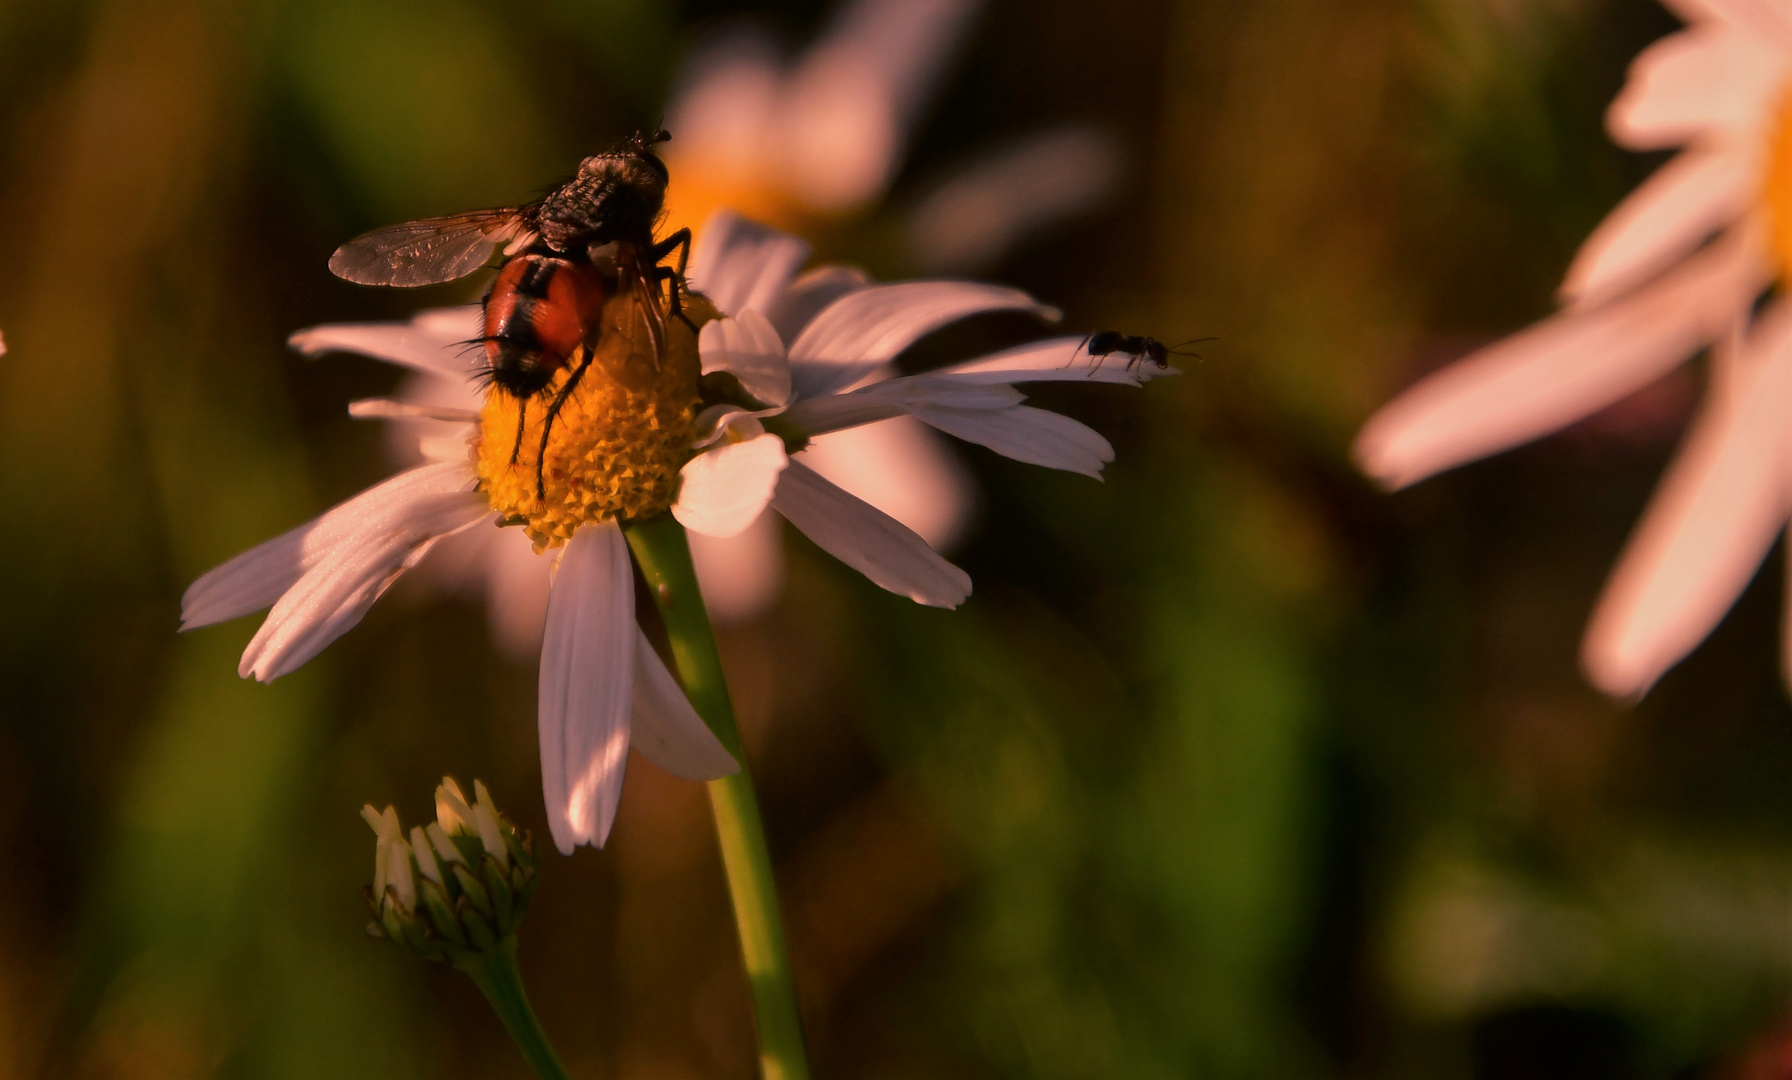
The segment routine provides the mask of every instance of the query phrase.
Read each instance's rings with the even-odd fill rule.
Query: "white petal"
[[[825,551],[858,570],[879,586],[929,606],[954,608],[970,594],[970,577],[934,552],[918,535],[882,512],[842,490],[797,461],[792,461],[783,473],[772,502],[775,509]]]
[[[569,855],[579,844],[603,845],[612,826],[624,775],[634,697],[637,628],[634,622],[632,570],[621,528],[613,521],[578,529],[564,548],[549,600],[539,676],[538,720],[544,793],[551,832],[558,850]]]
[[[738,316],[709,322],[700,330],[699,345],[702,373],[723,372],[733,374],[747,392],[765,405],[782,406],[791,396],[791,373],[783,341],[766,317],[759,310],[747,309]]]
[[[821,434],[883,418],[899,410],[956,437],[985,446],[1013,459],[1099,478],[1102,466],[1113,460],[1113,449],[1103,437],[1079,422],[1055,413],[1019,405],[1025,396],[1008,384],[946,378],[930,374],[888,380],[842,395],[802,401],[783,414],[786,420],[806,433]]]
[[[813,318],[834,301],[869,284],[870,278],[859,268],[841,265],[825,265],[808,271],[797,277],[767,310],[767,314],[783,341],[794,341]]]
[[[1788,518],[1785,407],[1792,398],[1792,309],[1781,303],[1758,325],[1734,371],[1716,371],[1709,401],[1646,512],[1602,596],[1583,645],[1583,663],[1593,684],[1614,696],[1638,696],[1709,634],[1750,580]]]
[[[1357,438],[1353,453],[1363,470],[1389,487],[1401,487],[1458,464],[1522,444],[1567,425],[1648,384],[1714,338],[1751,303],[1768,279],[1769,269],[1750,231],[1740,229],[1653,283],[1595,309],[1563,313],[1486,348],[1420,381],[1373,415]]]
[[[436,541],[490,517],[491,509],[482,496],[472,491],[457,490],[428,494],[386,507],[356,523],[356,530],[325,551],[277,601],[243,653],[238,674],[267,683],[298,668],[355,625],[397,577],[418,562]]]
[[[892,517],[921,536],[934,550],[946,550],[964,534],[977,507],[976,485],[946,437],[913,417],[903,416],[815,437],[797,458],[827,480]]]
[[[1117,355],[1104,358],[1092,358],[1085,352],[1089,335],[1052,338],[1019,346],[981,358],[941,368],[927,373],[931,377],[981,383],[1021,383],[1043,381],[1080,381],[1138,386],[1154,378],[1179,373],[1173,368],[1161,369],[1148,360],[1130,364],[1130,357]]]
[[[631,745],[657,765],[676,776],[696,780],[710,780],[738,773],[741,767],[695,711],[690,702],[647,639],[636,629],[635,693]]]
[[[480,305],[423,311],[408,322],[376,322],[325,324],[296,332],[288,338],[288,345],[309,357],[332,351],[352,352],[435,375],[464,379],[475,373],[484,360],[480,349],[474,343],[485,333]]]
[[[955,381],[924,375],[893,379],[873,384],[852,392],[799,401],[782,414],[782,419],[791,426],[809,435],[819,435],[886,419],[927,405],[991,411],[1014,407],[1025,397],[1010,385]]]
[[[987,410],[998,410],[1014,407],[1026,398],[1010,384],[948,378],[929,374],[896,378],[868,386],[849,395],[896,402],[908,407],[932,406]]]
[[[404,472],[329,510],[325,514],[232,559],[196,579],[182,597],[182,631],[226,621],[270,607],[308,571],[333,550],[356,545],[369,535],[407,520],[412,508],[441,496],[469,491],[475,479],[465,465],[430,465]]]
[[[916,281],[872,286],[847,294],[817,314],[789,348],[793,379],[799,397],[813,397],[846,389],[891,360],[922,337],[950,323],[976,314],[1000,311],[1026,311],[1047,319],[1055,319],[1059,313],[1018,290],[992,285],[955,281]]]
[[[712,536],[731,537],[745,530],[764,510],[788,461],[781,437],[766,433],[738,442],[726,439],[692,458],[681,468],[679,492],[671,510],[675,518],[689,530]]]
[[[410,403],[389,398],[375,398],[356,399],[348,404],[348,414],[355,419],[424,420],[466,424],[471,424],[479,422],[478,412],[466,409]]]
[[[1757,196],[1760,179],[1754,157],[1732,148],[1694,148],[1679,154],[1634,191],[1595,230],[1579,251],[1560,290],[1564,301],[1589,305],[1599,303],[1649,278],[1706,240],[1710,235],[1745,214]]]
[[[786,425],[807,435],[814,436],[845,430],[904,415],[908,409],[899,401],[855,392],[822,396],[798,401],[782,413],[780,419]]]
[[[766,311],[782,294],[797,270],[809,257],[809,245],[802,240],[747,220],[724,208],[713,213],[697,234],[687,275],[691,287],[705,296],[725,315],[736,316],[747,310]]]
[[[1114,459],[1114,451],[1106,439],[1082,423],[1057,413],[1028,406],[1019,406],[998,410],[963,409],[945,406],[913,406],[910,414],[946,433],[986,447],[1014,460],[1082,474],[1100,480],[1102,467]]]
[[[1128,156],[1115,133],[1087,123],[1072,123],[1021,137],[988,152],[932,191],[909,216],[905,234],[911,260],[926,273],[972,273],[993,264],[1024,240],[1057,223],[1094,209],[1112,197],[1120,182]]]
[[[1757,136],[1779,106],[1778,93],[1786,72],[1786,43],[1726,25],[1704,23],[1672,35],[1647,48],[1633,61],[1626,84],[1607,112],[1607,128],[1615,142],[1632,149],[1647,150],[1683,145],[1702,136],[1744,140]]]
[[[467,460],[469,436],[473,434],[465,424],[443,420],[392,416],[382,432],[387,459],[396,466],[409,467],[427,460],[447,462]],[[406,375],[399,385],[395,397],[400,404],[413,407],[421,413],[445,416],[463,413],[476,416],[483,404],[483,397],[475,380],[460,376],[452,377],[414,372]]]

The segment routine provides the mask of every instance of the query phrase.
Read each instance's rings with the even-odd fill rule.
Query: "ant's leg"
[[[592,362],[592,355],[588,350],[582,361],[567,380],[551,404],[544,419],[543,429],[538,453],[537,468],[537,499],[545,504],[545,483],[544,478],[545,456],[552,427],[558,414],[580,381],[583,375]]]
[[[527,398],[518,397],[519,413],[518,422],[513,450],[508,463],[513,466],[518,462],[525,428]]]

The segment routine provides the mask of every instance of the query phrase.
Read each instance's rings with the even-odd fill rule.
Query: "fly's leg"
[[[666,345],[664,314],[659,305],[656,286],[640,267],[636,265],[635,272],[634,296],[641,310],[656,364],[664,358]]]
[[[592,361],[592,354],[587,352],[579,366],[575,368],[549,407],[544,421],[537,462],[537,499],[545,504],[545,483],[544,478],[545,456],[552,427],[558,414],[582,378]]]
[[[685,283],[685,276],[692,243],[692,231],[687,227],[678,230],[649,249],[649,263],[655,268],[656,294],[658,280],[669,280],[669,297],[668,306],[672,316],[682,322],[695,333],[699,329],[684,312],[681,293]],[[676,249],[679,253],[676,270],[668,270],[659,266]]]
[[[525,428],[526,408],[528,399],[518,397],[518,421],[513,450],[508,463],[513,466],[518,462]]]

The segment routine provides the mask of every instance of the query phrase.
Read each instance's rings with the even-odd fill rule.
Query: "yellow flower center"
[[[1766,185],[1765,198],[1771,219],[1773,247],[1780,264],[1782,280],[1792,282],[1792,89],[1783,100],[1772,137]]]
[[[665,356],[655,355],[640,302],[626,288],[605,303],[598,332],[568,359],[567,365],[545,391],[523,402],[495,386],[487,395],[473,452],[481,490],[508,524],[522,524],[538,551],[565,543],[579,526],[616,518],[635,520],[650,518],[669,510],[675,495],[679,470],[691,455],[700,368],[696,335],[678,319],[666,318]],[[590,360],[554,419],[543,454],[542,431],[550,408],[589,355]],[[695,295],[685,305],[686,315],[698,325],[718,315],[705,299]],[[518,439],[519,407],[524,417],[520,445]]]

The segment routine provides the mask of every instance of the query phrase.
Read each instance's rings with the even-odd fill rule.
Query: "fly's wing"
[[[529,233],[532,207],[512,207],[422,219],[371,231],[340,246],[331,257],[328,268],[339,277],[358,284],[409,287],[449,281],[471,273],[485,264],[495,249]]]

